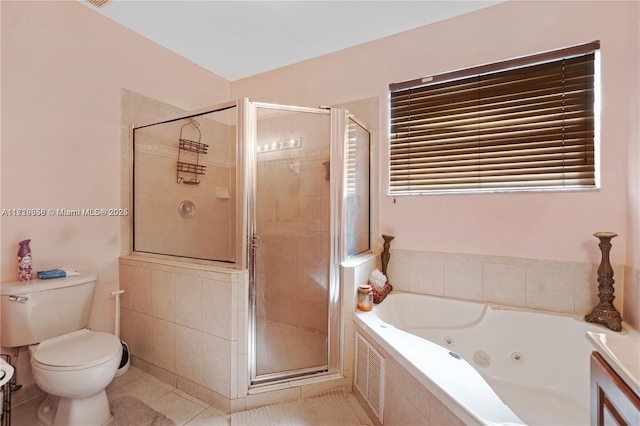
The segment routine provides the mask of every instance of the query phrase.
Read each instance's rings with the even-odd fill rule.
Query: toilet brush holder
[[[130,364],[130,354],[128,345],[123,341],[121,341],[122,349],[122,356],[120,364],[116,373],[114,377],[120,377],[128,371]],[[110,293],[112,295],[116,297],[115,327],[115,334],[119,339],[120,333],[120,303],[119,296],[125,292],[124,290],[118,290]]]

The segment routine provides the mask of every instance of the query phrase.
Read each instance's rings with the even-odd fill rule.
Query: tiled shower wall
[[[328,306],[330,205],[329,201],[330,187],[328,172],[330,141],[330,115],[291,111],[274,113],[270,109],[263,110],[258,108],[257,142],[258,146],[300,137],[300,147],[257,153],[257,178],[256,211],[257,231],[261,239],[261,248],[257,250],[257,313],[267,320],[327,334]]]
[[[247,366],[247,313],[248,275],[246,271],[193,265],[183,266],[178,262],[149,259],[133,256],[119,258],[120,286],[125,292],[121,297],[121,309],[120,338],[129,344],[133,364],[172,385],[226,412],[233,410],[232,401],[246,396]]]
[[[201,136],[194,132],[194,127],[186,124],[187,120],[159,124],[138,129],[134,132],[135,144],[135,234],[136,250],[147,252],[223,261],[232,260],[235,253],[234,234],[236,217],[235,206],[235,127],[215,120],[224,118],[211,115],[197,117]],[[189,185],[177,182],[177,162],[179,155],[182,162],[197,163],[206,167],[205,173],[197,176],[200,185]],[[179,137],[209,144],[208,153],[197,155],[191,152],[178,152]],[[192,217],[184,218],[179,214],[179,206],[184,201],[192,201],[196,210]],[[195,176],[181,171],[180,176],[188,179]],[[236,111],[215,113],[228,115]],[[219,226],[211,226],[212,221]]]
[[[291,161],[258,162],[258,181],[265,181],[267,176],[274,176],[273,184],[257,194],[261,248],[257,251],[259,280],[266,282],[263,293],[258,295],[258,305],[265,307],[260,311],[267,320],[320,332],[327,333],[328,287],[329,201],[329,183],[325,178],[326,170],[320,159],[296,161],[298,168],[295,175],[290,168]]]

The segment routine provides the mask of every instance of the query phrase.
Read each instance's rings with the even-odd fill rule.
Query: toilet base
[[[49,395],[45,399],[39,406],[37,414],[38,423],[43,426],[58,426],[105,425],[109,423],[112,418],[106,393],[104,390],[88,398],[74,399],[66,398]]]

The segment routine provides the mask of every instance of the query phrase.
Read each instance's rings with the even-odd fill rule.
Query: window
[[[595,121],[595,84],[596,54],[600,44],[596,42],[569,48],[390,85],[391,122],[390,127],[390,195],[441,192],[472,192],[514,190],[574,189],[596,188]]]

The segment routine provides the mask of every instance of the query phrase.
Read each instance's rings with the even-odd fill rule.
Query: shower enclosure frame
[[[371,130],[347,110],[343,108],[326,107],[312,108],[257,102],[249,102],[249,106],[243,110],[248,113],[245,122],[251,124],[245,131],[249,142],[244,146],[245,164],[253,164],[247,171],[247,207],[249,212],[247,233],[249,240],[248,260],[249,268],[249,345],[248,349],[249,373],[249,388],[313,377],[341,374],[343,363],[341,348],[342,334],[342,289],[340,275],[340,265],[349,257],[346,248],[348,230],[347,223],[347,145],[349,137],[348,125],[350,120],[367,132],[369,139],[367,143],[369,167],[371,166]],[[330,178],[329,242],[328,307],[328,335],[327,364],[325,369],[312,368],[257,375],[256,326],[256,278],[255,257],[252,253],[253,245],[260,243],[253,238],[256,234],[256,213],[257,131],[257,112],[259,108],[286,111],[328,115],[330,119],[330,137],[329,144],[330,164],[329,168]],[[367,215],[369,239],[368,250],[370,250],[371,234],[371,214],[370,210],[371,190],[370,173],[367,177],[369,185],[368,192],[369,201]]]
[[[131,125],[129,137],[131,144],[129,155],[129,180],[130,184],[129,203],[131,213],[128,217],[130,233],[129,248],[129,253],[139,253],[155,258],[169,260],[183,259],[195,263],[244,270],[248,269],[247,242],[247,188],[243,161],[244,157],[244,147],[249,144],[246,142],[247,134],[246,110],[249,105],[247,97],[206,107],[195,110],[187,111],[152,120]],[[235,206],[236,214],[234,262],[211,260],[195,259],[190,257],[165,254],[160,254],[134,250],[135,228],[134,224],[136,211],[134,206],[135,190],[135,131],[150,126],[194,118],[206,114],[232,109],[236,107],[236,153],[235,157],[236,169],[236,182],[235,186],[236,194]]]
[[[248,389],[281,382],[342,373],[343,363],[341,347],[342,333],[342,304],[340,277],[340,266],[347,257],[346,249],[347,227],[347,187],[346,176],[348,129],[349,120],[353,120],[371,136],[370,129],[345,109],[329,107],[311,108],[250,101],[247,97],[235,100],[133,125],[129,128],[132,144],[130,153],[130,204],[132,213],[129,217],[129,228],[132,232],[129,241],[129,252],[170,260],[181,259],[188,262],[249,271],[249,284],[247,329],[248,345],[248,374],[247,383]],[[253,247],[256,242],[255,237],[257,158],[257,112],[259,108],[327,115],[330,117],[330,158],[329,263],[328,286],[329,290],[328,309],[328,331],[327,364],[323,370],[287,372],[258,376],[256,372],[255,322],[254,265]],[[236,107],[236,180],[235,184],[236,198],[235,202],[236,214],[234,262],[222,262],[134,251],[134,157],[135,146],[134,133],[136,129],[198,116]],[[367,212],[369,232],[371,236],[371,211]],[[369,181],[369,199],[371,199],[371,182]],[[371,147],[369,143],[369,158],[371,155]]]

